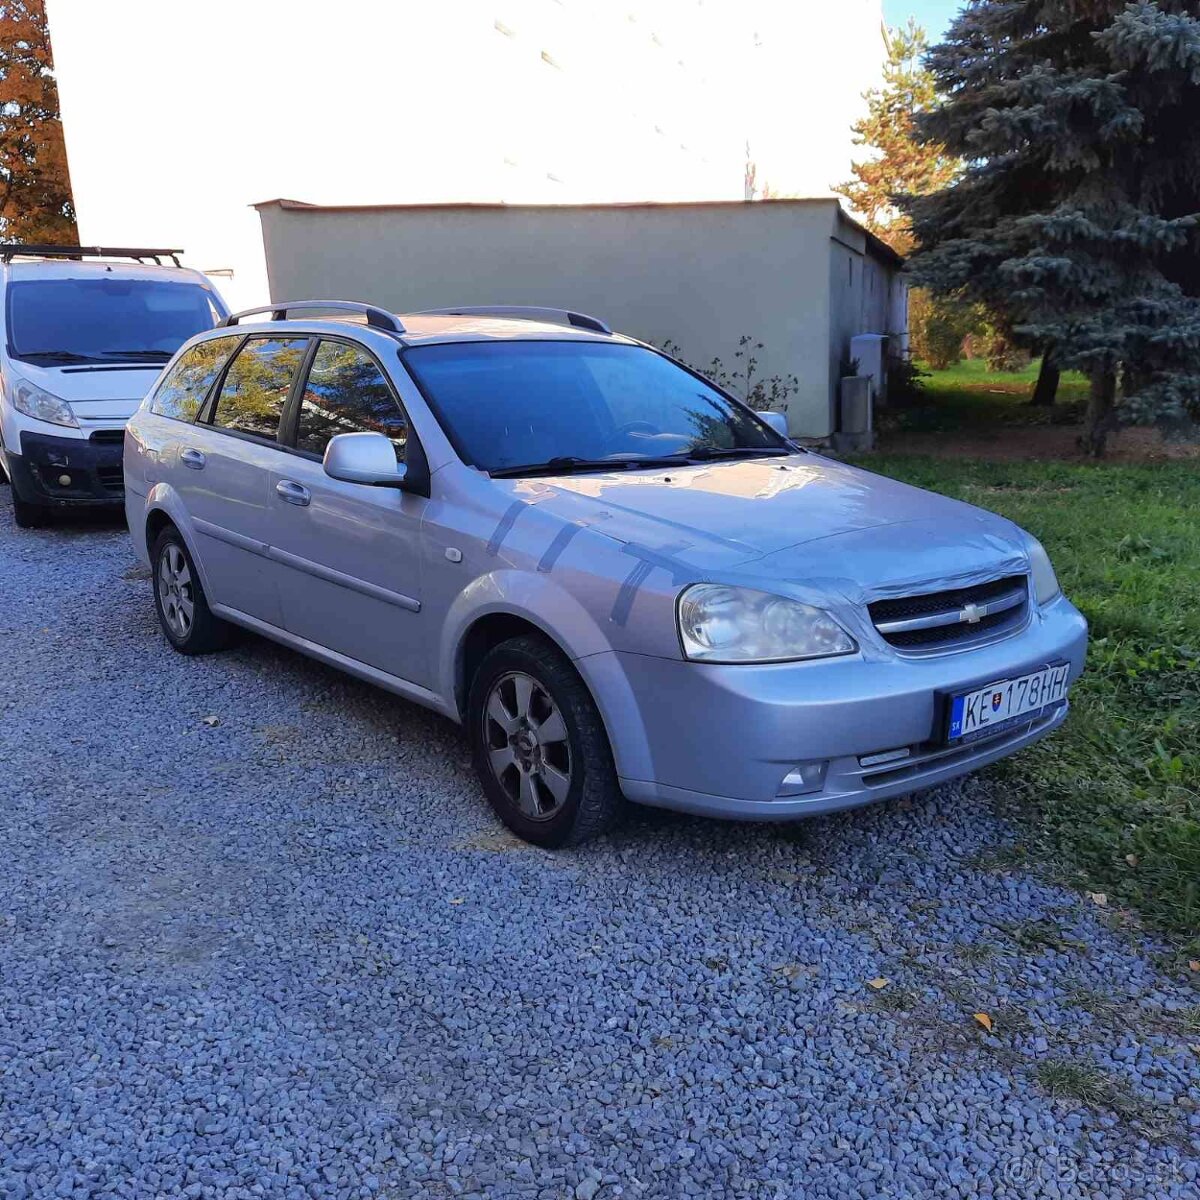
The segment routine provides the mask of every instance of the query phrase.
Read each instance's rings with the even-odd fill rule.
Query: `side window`
[[[211,385],[236,342],[236,338],[224,337],[199,343],[183,354],[160,383],[151,404],[152,413],[190,422],[194,421]]]
[[[216,427],[274,440],[290,388],[307,346],[306,338],[253,337],[248,340],[230,364],[217,399],[211,423]]]
[[[382,432],[393,441],[399,461],[403,461],[407,435],[407,422],[379,368],[369,354],[357,347],[340,342],[322,341],[314,355],[300,406],[296,443],[298,449],[322,456],[330,438],[337,434],[353,432]]]

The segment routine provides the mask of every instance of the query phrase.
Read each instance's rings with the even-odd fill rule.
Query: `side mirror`
[[[335,435],[327,444],[323,459],[323,469],[328,476],[344,481],[372,486],[402,488],[406,486],[408,472],[405,465],[397,463],[394,445],[385,435],[375,432],[356,432]]]
[[[786,416],[782,413],[770,411],[763,411],[755,414],[761,419],[783,438],[789,438]]]

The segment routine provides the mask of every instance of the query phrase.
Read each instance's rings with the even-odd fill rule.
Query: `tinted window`
[[[314,356],[302,399],[297,434],[297,448],[322,455],[331,436],[352,432],[382,432],[392,440],[402,461],[407,434],[407,422],[379,368],[369,354],[359,348],[343,343],[322,340]]]
[[[187,421],[193,421],[221,367],[236,342],[235,338],[215,338],[192,347],[181,356],[161,382],[156,392],[151,406],[154,413]]]
[[[10,352],[14,357],[47,362],[89,360],[112,362],[168,360],[190,336],[214,326],[220,317],[209,290],[199,284],[153,279],[127,279],[115,274],[85,279],[13,280],[7,290],[7,315]]]
[[[307,338],[250,338],[232,361],[223,382],[212,420],[215,426],[271,439],[276,437],[279,422],[292,383],[307,346]]]
[[[569,456],[590,460],[684,455],[694,450],[779,447],[783,442],[751,414],[665,357],[642,347],[613,343],[521,340],[427,345],[405,351],[404,360],[446,428],[470,461],[486,470],[547,462],[550,457]]]

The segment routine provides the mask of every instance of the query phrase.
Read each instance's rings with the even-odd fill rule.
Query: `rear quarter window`
[[[182,354],[158,386],[151,404],[151,411],[156,414],[190,422],[194,420],[209,390],[237,341],[235,337],[213,339],[199,343]]]

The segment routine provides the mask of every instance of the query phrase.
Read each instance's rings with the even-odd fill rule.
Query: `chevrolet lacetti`
[[[549,309],[461,309],[399,316],[355,302],[299,302],[236,315],[183,345],[127,427],[124,462],[128,527],[152,573],[154,600],[166,639],[185,655],[217,649],[243,626],[442,713],[465,727],[482,788],[501,819],[520,836],[549,847],[580,841],[608,827],[625,799],[719,817],[786,820],[884,799],[949,780],[1026,746],[1061,724],[1086,651],[1086,622],[1062,593],[1042,545],[1007,519],[796,447],[775,414],[758,414],[670,357],[581,314]]]

